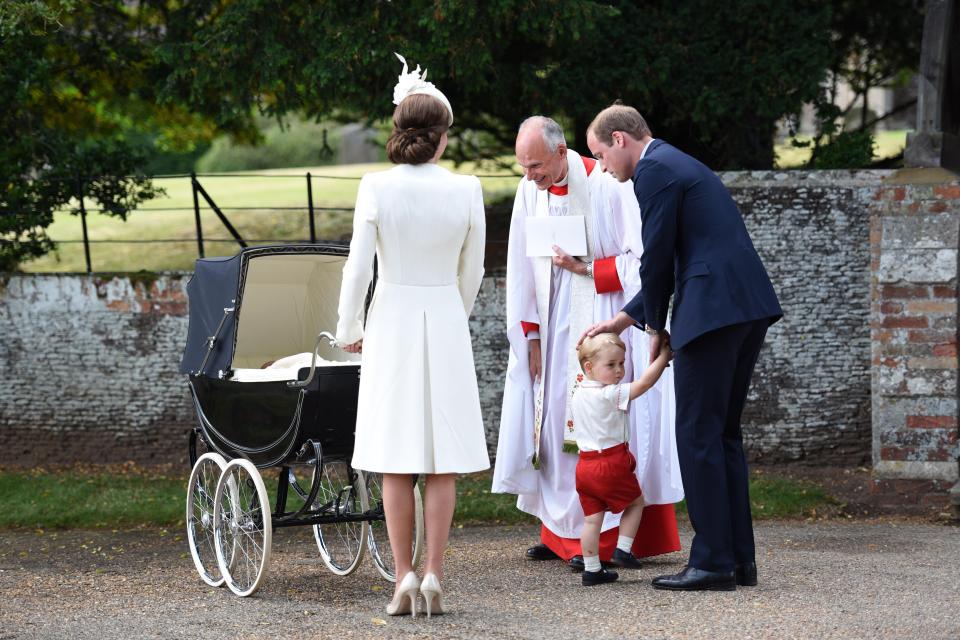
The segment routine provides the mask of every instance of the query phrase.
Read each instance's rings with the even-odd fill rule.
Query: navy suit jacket
[[[782,310],[765,269],[750,239],[738,208],[720,178],[701,162],[660,140],[653,140],[634,171],[633,186],[641,211],[643,251],[640,268],[641,290],[622,310],[639,323],[662,331],[666,326],[670,296],[674,297],[670,330],[672,347],[677,350],[704,333],[734,324],[766,318],[772,323],[782,317]]]

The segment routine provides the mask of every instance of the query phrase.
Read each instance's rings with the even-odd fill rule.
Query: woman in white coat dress
[[[394,598],[386,609],[390,615],[416,614],[420,595],[428,614],[442,612],[440,580],[455,500],[455,474],[479,471],[489,467],[468,323],[468,317],[482,282],[485,239],[485,222],[481,187],[477,177],[456,175],[436,165],[446,146],[452,112],[444,95],[420,79],[418,71],[406,75],[406,65],[395,95],[394,130],[387,143],[387,156],[397,167],[363,176],[357,197],[350,253],[343,272],[337,339],[346,351],[362,353],[353,468],[383,473],[383,492],[386,521],[398,577]],[[411,557],[414,503],[413,490],[414,474],[426,474],[425,513],[427,553],[422,585],[415,572]],[[364,299],[372,278],[374,254],[379,267],[376,288],[364,322]]]

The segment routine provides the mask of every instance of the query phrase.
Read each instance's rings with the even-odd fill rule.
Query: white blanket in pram
[[[232,380],[240,382],[267,382],[274,381],[295,380],[300,369],[310,367],[312,352],[303,352],[279,359],[264,368],[256,369],[242,368],[234,369]],[[335,361],[327,360],[318,356],[316,362],[317,367],[357,365],[357,362],[349,361]]]

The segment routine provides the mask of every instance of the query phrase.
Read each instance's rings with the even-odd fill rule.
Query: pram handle
[[[302,381],[288,381],[287,386],[294,388],[303,388],[309,385],[314,378],[316,366],[316,361],[319,355],[318,351],[321,345],[322,340],[327,340],[329,346],[337,348],[338,342],[333,334],[323,331],[318,334],[312,354],[310,370],[306,379]]]

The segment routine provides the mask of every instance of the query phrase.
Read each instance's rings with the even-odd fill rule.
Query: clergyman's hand
[[[341,345],[342,350],[349,353],[361,353],[363,340],[362,339],[353,343],[345,345]]]
[[[529,345],[529,367],[531,378],[531,380],[535,381],[539,379],[541,375],[541,344],[539,339],[532,339],[528,341]]]
[[[585,338],[594,336],[600,333],[610,333],[619,334],[634,323],[633,319],[623,311],[620,311],[612,318],[595,324],[589,327],[580,337],[577,343],[578,348]]]
[[[577,274],[582,275],[587,275],[587,263],[566,253],[558,245],[553,245],[552,248],[556,255],[552,259],[553,265],[560,267]]]

